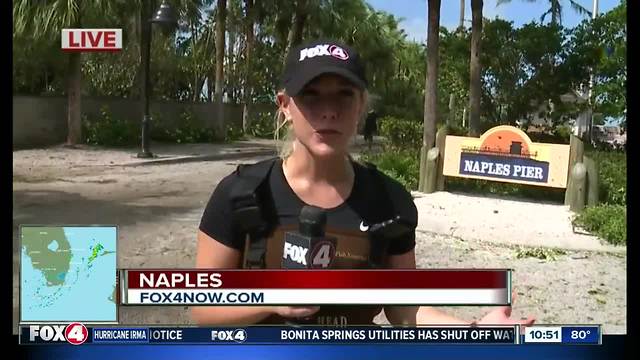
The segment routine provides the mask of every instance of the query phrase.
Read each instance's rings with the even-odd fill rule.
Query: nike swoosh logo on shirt
[[[369,228],[369,227],[367,224],[366,227],[362,221],[361,220],[360,226],[360,230],[364,232],[366,232]]]

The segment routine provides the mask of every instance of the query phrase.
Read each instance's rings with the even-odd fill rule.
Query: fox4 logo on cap
[[[288,258],[297,263],[306,267],[307,263],[306,258],[308,249],[298,245],[287,242],[285,242],[284,245],[283,258],[286,259]]]
[[[29,326],[29,341],[33,343],[36,342],[67,342],[73,345],[79,345],[85,342],[88,338],[88,329],[81,323],[71,323],[67,325],[33,325]]]

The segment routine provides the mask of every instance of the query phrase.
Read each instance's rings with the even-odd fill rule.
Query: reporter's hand
[[[303,318],[308,317],[316,313],[321,308],[318,306],[279,306],[274,308],[274,312],[279,315],[283,317],[290,318]]]
[[[511,317],[512,310],[512,306],[502,306],[495,309],[490,312],[476,323],[480,325],[484,324],[489,325],[510,325],[519,324],[523,327],[530,326],[536,321],[535,317],[530,316],[525,319],[515,319]],[[512,305],[516,298],[515,293],[512,296]]]

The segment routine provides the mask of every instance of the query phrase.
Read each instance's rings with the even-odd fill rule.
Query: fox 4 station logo
[[[237,329],[235,330],[211,330],[211,341],[224,342],[229,342],[242,343],[247,340],[247,332],[243,329]]]
[[[67,325],[29,325],[29,343],[57,343],[66,342],[73,345],[82,345],[88,338],[88,329],[81,323],[71,323]]]

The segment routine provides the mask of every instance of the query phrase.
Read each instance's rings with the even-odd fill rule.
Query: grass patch
[[[523,258],[527,258],[531,257],[543,260],[547,260],[552,261],[556,260],[558,256],[565,255],[567,254],[564,250],[551,248],[544,248],[542,247],[530,248],[521,247],[516,250],[516,258],[520,259]]]
[[[627,215],[626,206],[602,204],[591,207],[587,207],[580,213],[579,213],[573,223],[579,226],[614,245],[625,245],[627,237]]]

